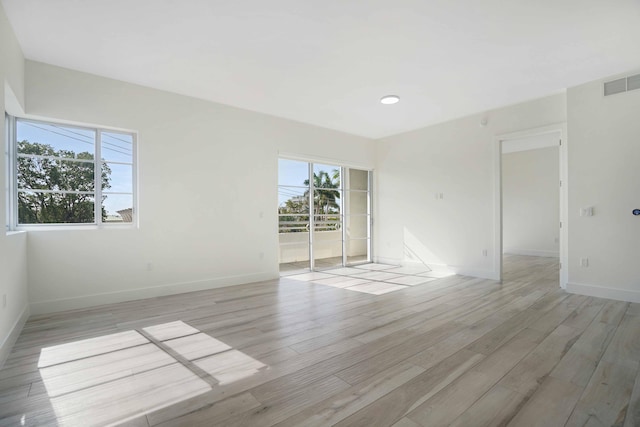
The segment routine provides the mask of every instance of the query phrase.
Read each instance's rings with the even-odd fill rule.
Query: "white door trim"
[[[502,144],[511,140],[553,133],[559,133],[559,168],[561,185],[560,190],[560,220],[561,224],[560,233],[560,287],[565,289],[568,281],[568,225],[567,221],[568,191],[567,171],[568,167],[567,154],[567,126],[565,122],[544,126],[495,136],[494,151],[494,246],[496,250],[494,254],[494,270],[496,274],[496,280],[502,281],[503,273],[503,236],[502,205]]]

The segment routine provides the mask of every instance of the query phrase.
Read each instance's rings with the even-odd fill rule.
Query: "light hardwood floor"
[[[284,277],[276,281],[125,303],[30,318],[0,374],[0,425],[61,425],[200,426],[493,426],[640,426],[640,305],[568,294],[559,289],[557,259],[511,256],[505,259],[505,283],[460,276],[446,277],[378,296]]]

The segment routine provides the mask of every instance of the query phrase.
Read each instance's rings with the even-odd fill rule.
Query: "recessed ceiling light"
[[[399,96],[395,95],[388,95],[381,98],[380,101],[382,104],[389,105],[397,103],[400,99]]]

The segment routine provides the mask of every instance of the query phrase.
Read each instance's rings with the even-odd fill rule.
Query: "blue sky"
[[[278,172],[278,186],[298,186],[303,188],[285,188],[279,187],[278,192],[278,200],[279,206],[292,197],[298,195],[303,195],[306,190],[303,182],[308,179],[309,173],[309,163],[305,162],[286,159],[279,159]],[[333,165],[319,164],[314,163],[314,173],[317,174],[321,171],[325,171],[329,173],[336,169],[340,170],[340,166]]]

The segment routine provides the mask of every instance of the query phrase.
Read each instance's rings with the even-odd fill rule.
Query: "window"
[[[94,128],[88,128],[15,118],[9,118],[10,138],[9,160],[10,180],[16,188],[10,190],[10,227],[40,224],[91,224],[132,223],[135,210],[134,184],[135,180],[135,134]]]

